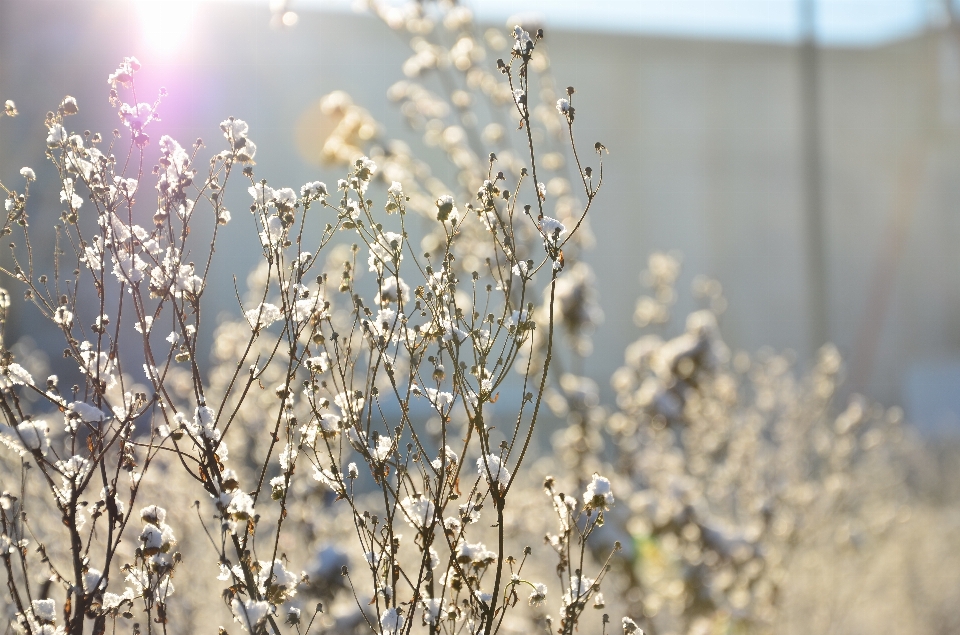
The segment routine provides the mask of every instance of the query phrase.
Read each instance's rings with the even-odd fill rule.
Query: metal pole
[[[816,31],[816,0],[799,0],[801,39],[799,50],[800,72],[800,83],[801,149],[802,157],[805,243],[807,275],[808,331],[809,345],[813,353],[830,340],[826,250],[826,223],[822,189],[820,128],[819,71],[819,56]]]

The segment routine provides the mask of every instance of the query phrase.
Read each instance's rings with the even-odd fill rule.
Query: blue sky
[[[592,30],[780,41],[797,40],[800,26],[799,0],[475,0],[466,2],[483,21],[503,22],[519,9],[544,15],[546,24],[561,27],[580,27]],[[819,39],[824,43],[843,45],[871,45],[910,35],[932,22],[943,19],[944,0],[815,0],[817,5],[817,30]],[[332,10],[351,10],[352,0],[290,0],[291,10],[318,8]]]

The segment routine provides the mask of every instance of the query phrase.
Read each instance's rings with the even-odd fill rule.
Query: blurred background
[[[544,25],[556,83],[577,86],[579,140],[601,141],[610,149],[604,190],[591,214],[595,245],[584,257],[593,268],[604,317],[584,372],[597,380],[606,401],[613,395],[607,378],[623,362],[623,349],[639,332],[634,320],[636,299],[642,290],[639,274],[655,249],[680,253],[683,263],[677,315],[695,305],[686,290],[698,273],[720,281],[727,307],[720,320],[724,337],[734,350],[790,349],[802,367],[825,341],[836,343],[847,362],[847,388],[887,405],[904,405],[908,419],[933,438],[960,433],[960,5],[951,0],[476,0],[470,3],[482,28],[506,34],[521,6]],[[394,136],[418,148],[420,134],[407,129],[397,108],[384,97],[410,54],[408,42],[375,18],[358,14],[340,0],[265,1],[1,0],[0,5],[0,99],[14,99],[22,115],[0,124],[0,175],[9,183],[23,164],[35,168],[41,180],[55,176],[43,160],[44,117],[67,93],[77,97],[82,111],[70,124],[109,132],[106,76],[125,55],[136,55],[144,66],[137,83],[152,102],[160,85],[167,88],[160,127],[186,145],[199,136],[218,149],[219,122],[230,114],[247,120],[259,146],[257,174],[276,185],[298,187],[309,180],[335,181],[340,172],[319,165],[316,151],[329,131],[317,102],[332,90],[345,90]],[[258,249],[237,222],[218,275],[244,275],[258,259]],[[34,198],[34,232],[57,221],[61,206],[52,191]],[[208,295],[226,311],[237,312],[232,286],[224,285]],[[19,328],[44,348],[45,332],[15,318]],[[240,212],[249,204],[239,191],[231,206]],[[52,229],[36,248],[42,251],[53,246]]]

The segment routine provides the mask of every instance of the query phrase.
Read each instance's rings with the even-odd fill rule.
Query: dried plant
[[[410,145],[384,137],[383,127],[344,92],[331,93],[319,105],[333,125],[316,158],[342,173],[335,187],[314,180],[297,190],[256,178],[253,133],[241,118],[222,120],[223,147],[208,158],[201,140],[188,147],[156,134],[163,99],[139,102],[136,58],[126,58],[109,78],[109,99],[123,125],[110,136],[68,130],[79,105],[69,96],[48,116],[46,145],[63,206],[53,254],[38,253],[31,242],[33,169],[21,169],[22,188],[3,185],[7,217],[2,232],[13,240],[7,283],[24,289],[25,314],[51,321],[64,339],[64,364],[45,363],[41,352],[0,339],[0,480],[0,553],[8,591],[0,605],[13,633],[209,632],[398,634],[574,632],[683,634],[771,632],[782,627],[789,570],[825,544],[879,541],[908,513],[907,454],[899,409],[884,410],[856,396],[839,414],[834,404],[843,367],[837,350],[826,346],[809,374],[798,377],[786,355],[730,353],[717,327],[726,304],[718,282],[700,278],[694,288],[707,307],[690,315],[682,332],[669,336],[680,263],[672,254],[652,254],[634,320],[649,332],[626,349],[625,366],[613,375],[616,406],[603,405],[598,384],[581,372],[602,315],[583,251],[591,245],[589,213],[602,184],[604,145],[595,144],[597,169],[584,164],[575,141],[575,89],[555,90],[542,31],[531,25],[479,31],[468,9],[453,3],[369,3],[368,9],[411,39],[404,80],[387,90],[410,126],[449,160],[449,166],[430,165]],[[242,285],[233,280],[237,306],[205,341],[214,284],[223,226],[244,221],[261,257]],[[533,461],[546,407],[566,424],[553,434],[553,455]],[[249,192],[250,216],[225,208],[235,189]],[[7,325],[12,295],[1,291],[0,328]],[[275,21],[289,22],[287,3],[277,4]],[[630,615],[611,627],[609,614]],[[3,115],[19,114],[8,100]]]
[[[241,629],[279,633],[284,621],[301,632],[501,632],[527,587],[533,607],[547,602],[547,585],[527,578],[529,549],[507,535],[507,514],[540,416],[553,350],[565,262],[602,182],[602,171],[581,165],[574,138],[573,88],[551,106],[551,126],[567,137],[585,202],[575,215],[565,186],[539,178],[533,116],[545,119],[532,88],[543,34],[515,27],[508,61],[497,60],[499,75],[465,72],[500,106],[506,93],[525,152],[482,155],[448,127],[441,134],[472,200],[449,191],[427,193],[404,169],[416,162],[406,153],[332,153],[351,162],[335,188],[313,181],[296,191],[255,178],[256,146],[244,121],[230,116],[219,125],[227,144],[200,169],[201,139],[187,149],[165,134],[152,146],[164,91],[154,103],[138,101],[137,59],[127,57],[109,78],[109,98],[125,128],[109,138],[67,129],[79,105],[69,96],[47,118],[47,157],[57,169],[64,211],[58,223],[52,275],[43,273],[30,240],[30,169],[21,192],[8,188],[6,234],[13,236],[12,267],[3,271],[25,289],[25,299],[62,332],[70,365],[40,384],[3,349],[3,442],[19,461],[3,463],[11,484],[2,496],[3,559],[16,630],[31,633],[106,632],[135,619],[134,632],[179,629],[172,605],[174,579],[221,597]],[[214,345],[215,367],[206,374],[198,361],[208,346],[199,338],[221,226],[237,221],[225,206],[226,193],[239,179],[252,195],[251,216],[263,257],[238,302],[244,320],[220,324]],[[560,632],[573,633],[606,568],[587,578],[586,541],[613,500],[607,479],[596,477],[581,506],[548,486],[561,530],[551,541],[559,557]],[[319,551],[313,567],[286,554],[306,533],[350,534],[363,559],[357,563],[338,547]],[[295,597],[352,598],[356,610],[347,622],[324,620],[322,603],[304,615]],[[470,71],[454,51],[465,46],[470,17],[453,9],[445,17],[462,34],[450,54],[458,71]],[[550,188],[560,189],[568,218],[554,219],[544,209]],[[417,252],[410,213],[424,213],[433,224]],[[308,514],[314,504],[327,510],[337,529]],[[152,210],[152,228],[137,223],[146,205]],[[407,84],[403,99],[424,99],[414,84]],[[207,598],[184,602],[184,620]],[[389,181],[380,212],[377,178]],[[355,241],[346,251],[332,246],[341,235]],[[143,187],[154,160],[155,192]],[[534,332],[542,333],[537,355],[531,354]],[[196,549],[204,533],[209,552]],[[373,283],[357,282],[364,268]],[[534,610],[528,619],[551,621]],[[199,557],[220,567],[199,567]],[[545,307],[533,316],[542,293]]]
[[[612,414],[600,405],[589,379],[566,375],[553,398],[554,409],[570,418],[570,425],[554,437],[558,460],[577,467],[581,483],[593,469],[610,475],[618,490],[631,492],[627,506],[618,509],[606,543],[615,538],[632,545],[621,565],[618,590],[648,633],[769,632],[778,626],[785,580],[793,557],[837,541],[862,543],[878,538],[909,514],[910,493],[905,483],[910,450],[900,426],[904,414],[897,407],[886,411],[855,395],[838,415],[834,406],[843,366],[834,346],[824,346],[808,375],[797,377],[787,356],[764,351],[753,359],[745,353],[732,354],[719,335],[718,318],[726,306],[719,283],[699,276],[693,283],[697,296],[709,307],[688,314],[684,331],[671,339],[661,334],[670,323],[680,262],[673,254],[653,253],[643,277],[651,291],[638,300],[635,321],[651,331],[625,349],[625,365],[612,376],[618,406]],[[601,450],[606,434],[615,447],[612,465],[604,462]]]

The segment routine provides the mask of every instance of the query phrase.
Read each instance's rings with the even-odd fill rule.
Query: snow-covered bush
[[[786,355],[730,353],[717,326],[725,304],[716,281],[696,281],[706,308],[690,315],[682,332],[669,332],[679,261],[669,254],[652,254],[634,321],[650,331],[625,349],[625,365],[611,378],[617,403],[604,405],[596,380],[573,373],[591,350],[591,334],[603,317],[583,251],[590,246],[589,213],[602,184],[604,145],[594,144],[590,167],[574,138],[576,90],[556,90],[542,32],[529,24],[481,33],[467,9],[450,2],[369,3],[373,13],[412,39],[403,79],[387,91],[413,129],[448,158],[450,166],[430,166],[405,143],[382,137],[382,127],[342,91],[325,96],[320,108],[335,123],[318,156],[341,173],[337,182],[269,183],[256,175],[257,149],[271,146],[242,119],[216,117],[216,142],[184,144],[162,133],[163,96],[141,103],[137,59],[125,58],[106,81],[121,127],[111,135],[73,131],[70,117],[89,107],[68,96],[48,115],[43,143],[59,179],[41,183],[29,166],[1,182],[7,215],[2,231],[14,244],[0,298],[0,324],[7,325],[12,299],[24,291],[21,315],[50,320],[62,337],[63,361],[41,375],[26,346],[0,341],[0,556],[8,593],[0,597],[0,610],[15,631],[35,634],[129,632],[379,633],[657,633],[782,632],[789,570],[824,543],[867,545],[910,514],[900,415],[855,398],[838,413],[834,404],[843,367],[837,350],[826,346],[808,375],[795,374]],[[214,276],[224,226],[243,222],[259,264],[225,281]],[[50,221],[31,198],[39,186],[60,194],[56,251],[42,254],[31,240],[31,228]],[[212,286],[233,285],[237,304],[208,340]],[[539,457],[534,433],[548,411],[566,424],[553,433],[553,456]],[[427,88],[432,75],[445,77],[443,96]],[[250,210],[226,209],[238,190]]]
[[[7,282],[21,287],[36,316],[53,321],[64,340],[64,361],[49,378],[35,378],[3,348],[4,492],[0,512],[5,572],[13,627],[25,633],[99,633],[115,629],[187,631],[199,623],[273,634],[294,626],[299,632],[508,632],[523,623],[552,623],[541,607],[557,604],[561,632],[574,633],[608,570],[585,550],[586,541],[613,502],[609,481],[598,476],[585,493],[537,498],[542,511],[554,509],[560,529],[549,541],[559,557],[556,582],[543,583],[544,567],[530,564],[532,536],[514,533],[529,478],[524,471],[548,382],[566,266],[574,262],[586,216],[602,184],[602,144],[596,144],[597,170],[581,164],[574,137],[574,89],[544,107],[536,76],[543,70],[542,33],[515,26],[506,55],[488,70],[470,44],[471,18],[461,9],[449,9],[442,19],[459,38],[450,51],[421,48],[405,67],[410,75],[450,63],[518,125],[519,152],[485,152],[474,131],[448,125],[441,142],[459,170],[458,188],[447,190],[406,152],[349,150],[349,130],[337,130],[328,142],[344,173],[335,185],[312,181],[297,188],[256,178],[256,134],[241,118],[223,118],[212,157],[201,139],[187,146],[162,133],[163,89],[155,101],[139,101],[138,60],[128,56],[107,79],[109,100],[123,125],[111,135],[74,131],[70,117],[86,106],[67,96],[45,121],[47,157],[60,175],[56,185],[36,182],[33,170],[24,167],[20,184],[4,183],[7,217],[2,231],[15,243]],[[242,319],[220,323],[213,343],[202,340],[209,287],[227,283],[211,275],[225,224],[249,222],[263,258],[237,300]],[[40,254],[31,244],[31,226],[44,217],[30,205],[36,187],[57,187],[62,205],[54,254]],[[537,143],[544,130],[573,157],[582,204],[546,175],[558,168]],[[415,4],[399,25],[422,30],[433,10]],[[400,100],[431,100],[418,84],[409,81],[390,90]],[[249,192],[249,213],[226,209],[227,193],[237,187]],[[212,349],[215,364],[208,371],[200,360]]]

